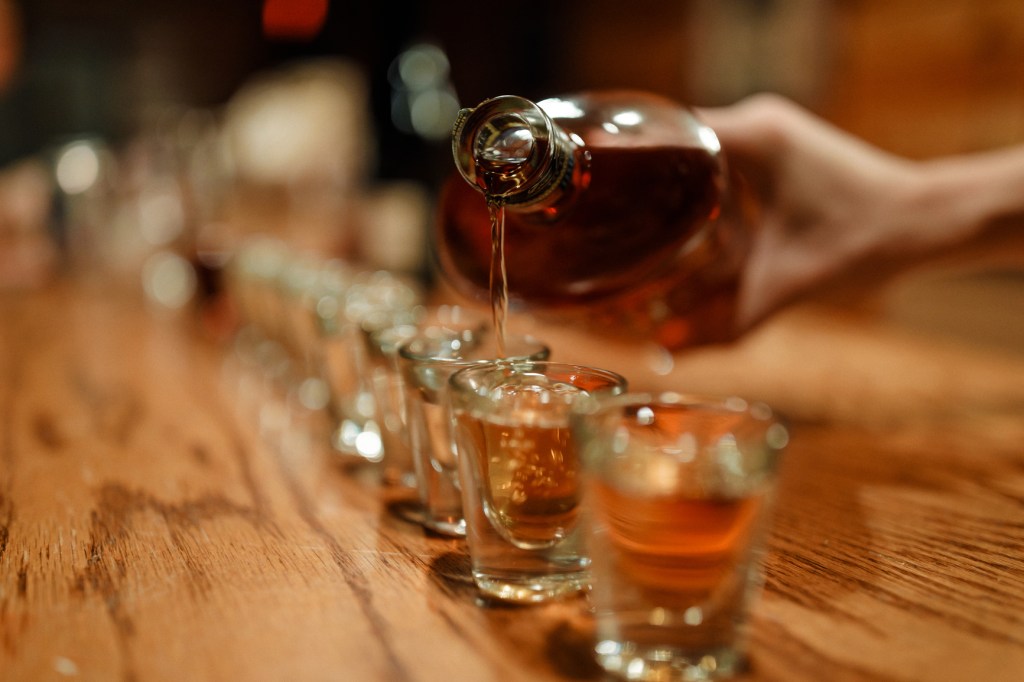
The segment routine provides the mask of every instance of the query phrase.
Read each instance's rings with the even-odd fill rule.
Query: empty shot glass
[[[603,369],[556,362],[514,362],[497,362],[462,370],[451,378],[451,398],[473,579],[484,597],[510,602],[533,603],[574,594],[587,587],[589,562],[579,530],[580,465],[569,423],[572,406],[583,396],[621,393],[627,388],[624,377]]]
[[[396,320],[401,316],[415,320],[422,295],[417,286],[391,273],[379,271],[359,273],[340,287],[325,287],[316,304],[315,309],[321,332],[320,354],[322,371],[328,385],[328,408],[332,422],[329,442],[340,461],[352,464],[379,463],[383,457],[381,426],[378,422],[376,398],[370,385],[368,363],[362,325],[371,316],[388,316]]]
[[[497,353],[492,331],[476,326],[458,330],[447,327],[429,327],[399,347],[399,361],[406,393],[406,414],[420,500],[423,507],[423,525],[436,532],[453,536],[465,536],[466,528],[450,419],[448,381],[452,374],[461,369],[496,359]],[[550,356],[550,350],[545,344],[529,336],[509,336],[504,344],[508,358],[543,360]]]
[[[376,417],[379,424],[382,443],[381,478],[385,484],[403,488],[417,488],[417,478],[409,435],[405,390],[398,355],[398,348],[417,335],[430,330],[449,329],[455,331],[483,331],[487,326],[480,314],[457,305],[439,305],[435,306],[417,306],[412,315],[404,314],[373,315],[366,318],[361,326],[366,360],[364,368],[368,372],[366,382],[372,389],[376,405]]]
[[[421,328],[411,323],[399,323],[368,332],[365,337],[367,353],[367,368],[369,372],[369,382],[375,398],[377,419],[379,423],[382,442],[382,479],[386,484],[407,488],[416,488],[416,476],[408,434],[406,401],[404,385],[398,363],[398,347],[418,334]]]
[[[608,672],[633,680],[707,680],[737,674],[745,669],[745,639],[749,609],[761,581],[761,560],[779,459],[789,435],[767,406],[735,398],[720,399],[662,395],[635,394],[582,403],[573,416],[573,429],[584,465],[584,501],[588,550],[593,558],[591,599],[596,621],[596,659]]]

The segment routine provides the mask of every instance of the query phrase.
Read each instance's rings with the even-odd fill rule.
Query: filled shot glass
[[[465,535],[466,529],[448,402],[448,380],[456,371],[477,364],[491,361],[497,357],[497,347],[491,330],[478,326],[461,329],[446,327],[428,327],[398,347],[399,364],[406,397],[406,416],[409,440],[416,472],[418,494],[422,507],[422,524],[429,529],[440,534],[460,537]],[[506,339],[505,350],[507,358],[542,360],[549,357],[551,351],[545,344],[529,336],[511,336]]]
[[[780,455],[788,440],[787,430],[765,405],[736,398],[704,398],[667,394],[629,394],[605,400],[594,400],[579,404],[571,420],[584,468],[584,501],[587,547],[593,559],[591,599],[596,621],[595,658],[608,671],[629,680],[706,680],[737,674],[746,668],[745,645],[749,608],[761,582],[761,559]]]
[[[579,530],[580,466],[569,422],[572,405],[583,396],[622,393],[627,387],[622,376],[602,369],[555,362],[497,362],[461,370],[451,378],[451,401],[473,578],[483,597],[509,602],[532,603],[574,594],[587,587],[589,562]]]

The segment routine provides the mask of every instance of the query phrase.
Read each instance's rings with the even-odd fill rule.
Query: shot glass
[[[369,380],[370,375],[362,324],[372,316],[415,319],[416,309],[420,304],[421,292],[409,283],[387,272],[361,272],[341,287],[324,289],[315,307],[321,333],[320,358],[322,375],[326,378],[328,389],[328,408],[332,422],[329,442],[340,461],[352,464],[379,463],[383,457],[381,426],[378,422],[376,398]]]
[[[398,363],[398,347],[418,334],[421,328],[412,323],[400,323],[371,331],[365,336],[367,352],[367,366],[370,373],[369,382],[375,397],[377,416],[379,422],[382,441],[382,479],[386,484],[407,488],[416,488],[416,476],[408,434],[406,401],[403,382]]]
[[[400,314],[374,315],[367,317],[362,324],[362,335],[365,347],[367,378],[366,382],[372,389],[376,405],[376,418],[379,423],[382,442],[381,478],[385,484],[403,488],[417,489],[417,476],[410,443],[404,383],[399,364],[398,347],[421,333],[437,333],[441,329],[477,333],[488,327],[480,314],[457,305],[417,306],[409,315],[404,311]]]
[[[626,391],[626,381],[622,376],[602,369],[555,362],[492,362],[460,371],[451,377],[451,401],[473,578],[483,597],[509,602],[532,603],[574,594],[587,587],[589,562],[579,529],[580,497],[580,464],[570,426],[571,407],[582,397],[604,394],[613,395]]]
[[[398,352],[406,394],[407,425],[416,473],[418,493],[423,509],[423,524],[432,531],[451,536],[465,536],[466,528],[450,416],[448,382],[452,374],[461,369],[495,360],[497,352],[492,333],[487,329],[473,327],[460,330],[445,327],[425,329],[399,347]],[[543,360],[549,357],[551,351],[545,344],[529,336],[510,336],[505,342],[506,356],[511,359]]]
[[[571,420],[584,468],[584,502],[588,550],[593,558],[591,599],[596,621],[595,658],[611,674],[634,680],[707,680],[736,675],[746,668],[745,643],[749,609],[761,583],[761,561],[779,459],[788,439],[787,430],[766,406],[736,398],[685,397],[677,394],[630,394],[579,404]]]

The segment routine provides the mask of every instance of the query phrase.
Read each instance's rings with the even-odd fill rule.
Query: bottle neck
[[[519,210],[530,210],[547,207],[559,202],[572,185],[573,179],[579,172],[578,163],[585,156],[581,153],[582,141],[571,137],[534,103],[521,97],[501,96],[484,102],[475,108],[461,110],[454,126],[452,140],[453,154],[457,168],[466,181],[484,194],[489,202]]]

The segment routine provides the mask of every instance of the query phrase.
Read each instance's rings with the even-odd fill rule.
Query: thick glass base
[[[429,513],[425,513],[421,522],[423,526],[429,530],[439,534],[454,537],[465,537],[466,533],[466,524],[464,519],[440,519],[429,515]]]
[[[529,604],[564,598],[575,595],[588,588],[589,582],[589,574],[585,572],[577,572],[561,574],[518,577],[496,576],[474,570],[474,579],[483,597],[511,603]]]
[[[645,682],[698,682],[728,678],[741,674],[747,669],[747,660],[740,650],[729,647],[718,647],[699,651],[683,650],[672,647],[642,646],[632,642],[622,643],[610,640],[598,641],[595,647],[596,660],[606,671],[620,678]]]

